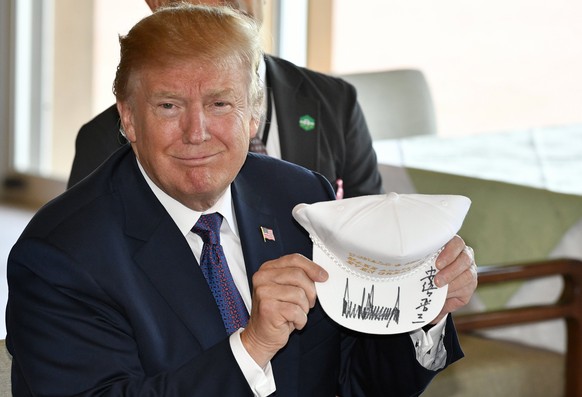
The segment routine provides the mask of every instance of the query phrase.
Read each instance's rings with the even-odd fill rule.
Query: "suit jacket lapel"
[[[137,167],[134,156],[130,153],[116,174],[114,189],[118,190],[126,209],[126,232],[134,249],[134,260],[151,281],[153,286],[199,342],[201,349],[205,350],[226,339],[226,333],[218,308],[190,248],[175,224],[151,191]],[[269,203],[263,203],[261,193],[256,191],[257,185],[250,182],[256,177],[243,168],[232,185],[233,201],[250,286],[252,292],[252,276],[265,261],[280,257],[283,253],[284,236],[280,235],[277,218],[270,210]],[[298,338],[292,337],[284,350],[277,355],[273,362],[275,373],[281,384],[292,390],[298,387],[295,381],[299,372],[300,344]],[[276,241],[262,239],[261,226],[272,229]]]
[[[116,176],[115,188],[119,191],[126,208],[126,232],[134,245],[134,260],[151,281],[153,286],[199,342],[202,349],[207,349],[226,338],[226,333],[218,308],[190,248],[175,224],[151,191],[137,167],[134,155],[130,154]],[[255,178],[243,169],[232,185],[233,201],[249,284],[252,292],[252,276],[264,262],[280,257],[283,253],[283,237],[279,233],[277,217],[271,212],[268,203],[263,203],[261,194],[256,191],[256,186],[251,181]],[[275,241],[263,239],[260,226],[273,230]],[[296,349],[288,348],[286,355],[297,355]]]
[[[268,212],[268,206],[263,205],[261,196],[253,189],[249,183],[249,178],[242,171],[232,185],[232,195],[241,243],[249,284],[252,292],[252,276],[264,262],[281,256],[283,251],[282,242],[282,238],[278,234],[277,218]],[[270,229],[274,235],[274,241],[264,238],[261,231],[261,227]]]
[[[226,337],[226,332],[218,309],[202,273],[186,241],[175,224],[151,191],[139,171],[132,154],[133,165],[129,171],[130,175],[121,174],[129,167],[124,168],[120,173],[118,187],[123,200],[126,204],[126,233],[135,240],[134,260],[151,281],[152,285],[164,298],[170,307],[198,340],[203,349],[209,348]]]
[[[319,160],[318,156],[321,136],[320,127],[320,105],[318,101],[300,94],[300,88],[304,81],[303,77],[294,70],[287,69],[285,65],[270,56],[265,57],[267,76],[267,82],[271,86],[274,99],[281,149],[282,158],[289,161],[317,171],[319,167]],[[311,119],[315,124],[311,130],[310,123]],[[300,145],[296,141],[301,141]]]
[[[252,292],[252,276],[264,262],[281,257],[284,251],[284,236],[279,233],[280,229],[277,219],[271,212],[269,203],[264,202],[261,194],[257,192],[257,185],[250,182],[254,176],[249,174],[243,169],[232,185],[233,200],[246,267],[250,287]],[[291,337],[285,348],[276,355],[273,361],[273,369],[278,386],[282,389],[289,391],[289,395],[296,395],[299,384],[295,381],[299,378],[300,344],[298,338]],[[263,239],[260,228],[261,226],[271,229],[275,237],[275,241]]]
[[[227,336],[219,310],[206,282],[198,264],[185,240],[171,220],[159,226],[151,237],[135,257],[137,262],[172,309],[198,340],[203,349],[209,348],[222,340]],[[163,251],[159,247],[166,247]]]

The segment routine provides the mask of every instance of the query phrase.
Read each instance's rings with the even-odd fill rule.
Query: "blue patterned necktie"
[[[243,301],[231,275],[220,241],[220,227],[223,219],[221,215],[217,213],[202,215],[196,224],[191,230],[201,237],[204,243],[202,250],[200,261],[200,267],[211,290],[221,314],[226,330],[229,335],[242,327],[246,326],[249,316]]]

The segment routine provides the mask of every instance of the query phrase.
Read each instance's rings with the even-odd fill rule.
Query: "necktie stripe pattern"
[[[192,230],[201,237],[204,243],[201,255],[200,263],[200,267],[209,286],[219,309],[227,332],[229,335],[247,324],[249,316],[243,301],[231,275],[220,241],[220,227],[223,219],[221,215],[217,213],[202,215]]]

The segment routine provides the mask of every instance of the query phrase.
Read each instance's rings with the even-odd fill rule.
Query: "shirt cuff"
[[[423,330],[422,328],[409,333],[415,348],[417,361],[425,368],[429,370],[438,370],[445,367],[447,354],[444,344],[445,326],[448,315],[427,331]]]
[[[255,397],[265,397],[277,391],[272,370],[271,363],[269,362],[264,369],[259,366],[248,353],[241,342],[240,334],[244,328],[242,328],[230,335],[229,342],[234,356],[243,374]]]

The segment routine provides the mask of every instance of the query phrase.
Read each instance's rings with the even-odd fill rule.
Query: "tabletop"
[[[562,193],[582,195],[582,124],[543,127],[514,131],[454,137],[420,136],[402,139],[380,140],[373,143],[377,154],[379,163],[384,164],[439,172],[531,187]]]

